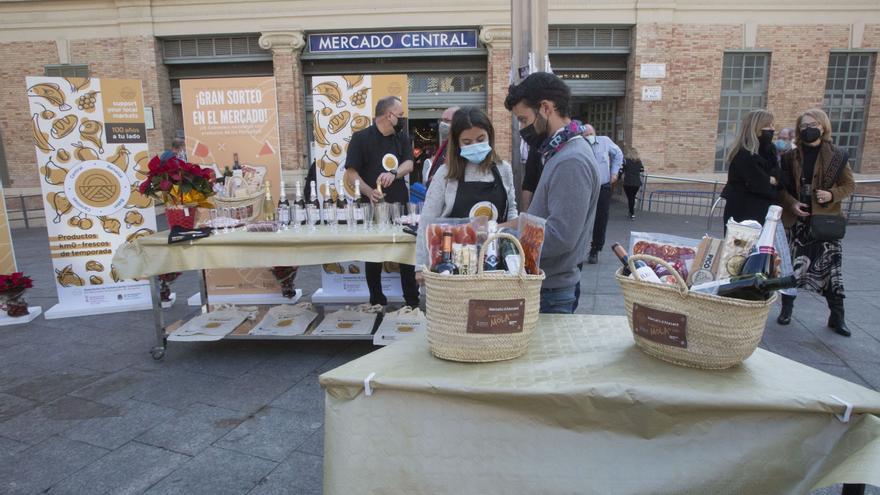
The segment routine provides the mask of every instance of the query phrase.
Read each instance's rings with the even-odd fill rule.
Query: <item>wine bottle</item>
[[[289,225],[291,223],[290,214],[290,204],[287,198],[285,188],[285,184],[282,180],[280,183],[280,194],[278,204],[278,208],[280,212],[280,218],[276,219],[285,225]]]
[[[313,180],[310,184],[311,201],[307,204],[308,218],[308,223],[311,225],[317,225],[321,223],[320,210],[320,204],[316,189],[316,184]]]
[[[618,243],[614,243],[612,246],[612,250],[615,255],[619,258],[624,267],[621,274],[626,277],[630,276],[631,272],[628,263],[628,254],[626,250]]]
[[[646,282],[662,284],[663,282],[659,277],[655,271],[645,262],[641,260],[634,260],[634,266],[636,267],[636,271],[635,276],[640,280]]]
[[[384,198],[384,194],[381,183],[377,178],[376,187],[377,191],[378,190],[379,194],[379,198],[376,203],[380,204],[385,202]]]
[[[365,216],[364,210],[365,202],[361,193],[360,184],[360,180],[356,178],[355,183],[355,198],[356,196],[354,207],[355,208],[354,213],[355,219],[357,224],[363,224]]]
[[[757,242],[748,256],[740,272],[740,275],[763,274],[767,277],[771,277],[773,268],[773,258],[775,254],[774,241],[778,223],[781,217],[782,209],[778,205],[773,205],[768,208],[763,228]]]
[[[336,183],[337,187],[336,214],[338,224],[343,225],[347,224],[347,207],[345,197],[345,190],[337,179]]]
[[[233,162],[234,160],[233,166],[233,170],[241,170],[241,166],[239,162],[239,157],[237,152],[233,154]]]
[[[498,253],[498,239],[494,239],[487,244],[483,270],[486,271],[500,270],[500,265]],[[488,235],[490,237],[497,232],[497,221],[490,221],[488,227]]]
[[[431,271],[439,274],[456,275],[459,273],[459,269],[452,260],[452,251],[453,235],[451,231],[443,232],[441,248],[441,260],[431,268]]]
[[[296,196],[294,205],[296,206],[296,218],[293,219],[294,222],[298,222],[299,225],[306,225],[308,220],[306,210],[306,204],[303,198],[302,189],[300,181],[296,181],[295,185],[296,189]]]
[[[709,282],[692,287],[691,291],[707,294],[746,300],[768,300],[774,291],[795,287],[798,279],[793,275],[776,278],[769,278],[762,273],[757,273]]]
[[[270,182],[267,180],[264,185],[265,190],[264,209],[264,220],[271,221],[275,220],[275,207],[271,192]]]
[[[332,187],[330,183],[326,183],[324,188],[325,195],[322,207],[323,223],[326,225],[336,225],[336,203],[333,197],[334,188]]]

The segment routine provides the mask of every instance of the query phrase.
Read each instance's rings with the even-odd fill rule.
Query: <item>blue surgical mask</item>
[[[782,139],[778,139],[777,141],[776,139],[775,146],[778,152],[786,151],[787,147],[787,143],[783,140]]]
[[[479,142],[461,147],[460,154],[461,157],[467,160],[471,163],[479,164],[483,162],[488,155],[492,150],[492,149],[488,142]]]

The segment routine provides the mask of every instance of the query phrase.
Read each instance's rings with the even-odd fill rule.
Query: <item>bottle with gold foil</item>
[[[276,208],[274,202],[272,198],[270,182],[267,180],[264,185],[265,189],[265,196],[263,208],[264,210],[264,219],[268,221],[274,221]]]

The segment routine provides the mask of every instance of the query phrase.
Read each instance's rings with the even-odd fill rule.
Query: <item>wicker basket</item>
[[[265,197],[263,192],[258,191],[246,196],[236,197],[232,198],[228,197],[212,196],[211,199],[217,209],[226,208],[247,208],[247,211],[242,218],[238,219],[246,222],[250,222],[262,217],[263,211],[263,206],[265,202]]]
[[[623,293],[630,325],[636,345],[649,355],[674,364],[703,369],[724,369],[740,364],[752,354],[761,341],[769,311],[775,300],[775,296],[768,301],[750,301],[691,292],[682,278],[670,265],[661,259],[645,255],[632,255],[630,259],[630,271],[635,272],[633,261],[640,260],[656,263],[664,266],[677,278],[678,286],[645,282],[622,275],[622,268],[615,273]],[[633,320],[635,304],[650,310],[686,316],[684,328],[686,342],[684,347],[662,343],[644,337],[637,332]]]
[[[483,259],[489,242],[497,238],[511,240],[522,255],[522,246],[514,236],[502,233],[490,236],[482,248],[477,275],[440,275],[425,269],[423,273],[426,287],[427,335],[432,353],[442,359],[464,362],[490,362],[508,360],[521,356],[526,352],[537,323],[540,306],[540,290],[544,275],[527,275],[522,262],[518,276],[498,273],[483,273]],[[485,307],[485,301],[506,301],[510,305],[522,305],[522,330],[514,333],[481,333],[469,324],[470,309],[475,308],[475,314]]]

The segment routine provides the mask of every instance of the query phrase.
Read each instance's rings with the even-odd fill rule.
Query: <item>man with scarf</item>
[[[538,72],[530,75],[519,84],[510,86],[504,106],[513,113],[520,125],[520,134],[529,146],[540,150],[545,164],[528,210],[532,214],[546,219],[545,238],[540,260],[540,268],[546,273],[541,292],[541,313],[572,313],[576,305],[575,288],[580,280],[578,265],[583,262],[590,241],[600,187],[595,158],[583,136],[580,123],[570,119],[570,90],[564,82],[553,74]]]

